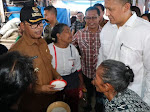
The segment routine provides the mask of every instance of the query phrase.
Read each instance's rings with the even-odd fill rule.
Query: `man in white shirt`
[[[108,16],[110,21],[104,26],[100,35],[101,45],[99,52],[98,66],[103,60],[109,59],[113,59],[124,62],[125,64],[130,66],[132,68],[135,75],[134,80],[134,82],[129,85],[129,88],[137,93],[138,93],[138,95],[142,97],[145,102],[150,106],[150,50],[150,23],[149,23],[142,19],[138,17],[135,13],[133,15],[130,9],[131,5],[131,0],[105,0],[106,15]]]

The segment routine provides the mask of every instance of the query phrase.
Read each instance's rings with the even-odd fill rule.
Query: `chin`
[[[111,24],[116,24],[116,22],[111,20],[110,21]]]

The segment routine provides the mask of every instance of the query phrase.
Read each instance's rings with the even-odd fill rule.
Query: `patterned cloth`
[[[87,27],[83,29],[78,31],[74,36],[73,39],[73,43],[75,46],[79,46],[79,47],[81,54],[81,66],[83,74],[87,76],[89,78],[94,78],[96,73],[96,67],[98,59],[98,55],[100,46],[100,36],[101,28],[99,27],[97,31],[98,32],[93,33],[88,30],[88,27]]]
[[[150,112],[150,107],[143,101],[142,100],[139,96],[138,94],[137,94],[133,91],[129,89],[126,90],[122,93],[118,93],[117,96],[114,97],[112,101],[110,101],[107,99],[105,103],[105,110],[106,108],[105,112]]]
[[[82,22],[82,23],[78,21],[75,21],[72,25],[71,30],[75,30],[75,33],[79,30],[84,28],[85,26],[85,22]]]

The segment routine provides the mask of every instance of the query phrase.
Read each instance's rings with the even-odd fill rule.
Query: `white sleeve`
[[[102,48],[100,46],[98,57],[97,67],[95,68],[99,68],[98,67],[102,62],[104,60],[102,54]]]
[[[149,45],[150,41],[150,35],[148,34],[149,37],[145,40],[144,44],[145,46],[144,45],[143,56],[143,63],[145,68],[144,81],[142,82],[146,83],[142,86],[146,89],[143,89],[146,91],[143,91],[144,96],[143,99],[150,107],[150,43]]]
[[[104,56],[103,58],[103,52],[105,52],[101,49],[104,47],[102,43],[103,33],[103,28],[102,31],[100,33],[100,39],[101,45],[99,49],[98,60],[96,69],[101,63],[102,63],[104,59],[103,60]]]

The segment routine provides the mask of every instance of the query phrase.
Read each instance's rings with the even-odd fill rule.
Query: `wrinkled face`
[[[30,37],[34,39],[42,38],[41,37],[43,29],[43,23],[41,22],[37,24],[32,25],[29,23],[25,21],[26,22],[22,23],[23,27],[22,27],[25,34]]]
[[[95,6],[99,9],[100,13],[100,22],[101,20],[102,22],[104,13],[100,6]]]
[[[110,23],[119,25],[120,27],[123,23],[124,25],[124,17],[125,9],[125,5],[122,5],[124,4],[118,1],[120,0],[105,0],[106,15],[106,17],[107,15],[110,21]]]
[[[68,44],[72,42],[72,36],[70,28],[68,26],[64,26],[62,33],[58,35],[60,37],[58,39],[62,40],[60,41],[66,44]]]
[[[52,23],[53,19],[54,21],[54,16],[55,16],[53,12],[52,14],[52,12],[48,10],[44,10],[44,18],[48,20],[49,22],[47,23]]]
[[[86,12],[86,18],[85,16],[86,23],[90,31],[91,30],[98,28],[99,24],[99,15],[98,15],[96,10],[90,10]]]
[[[97,91],[100,92],[104,93],[105,92],[105,88],[104,84],[105,84],[102,79],[102,77],[104,70],[103,72],[103,67],[102,66],[98,67],[98,69],[96,71],[96,76],[94,80],[93,79],[93,83],[95,86]]]
[[[79,21],[83,21],[84,16],[83,13],[79,13],[77,14],[77,18]]]

